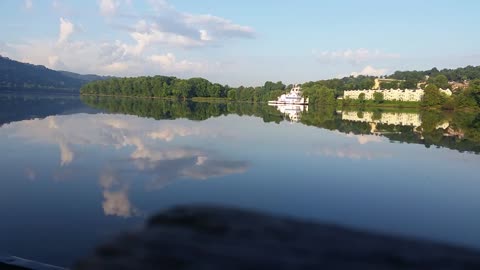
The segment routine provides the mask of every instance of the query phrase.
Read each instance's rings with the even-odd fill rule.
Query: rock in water
[[[273,269],[277,270],[290,269],[456,269],[480,269],[480,252],[472,250],[429,242],[356,231],[333,225],[327,225],[262,214],[244,210],[214,207],[183,206],[171,209],[152,217],[143,230],[122,235],[110,243],[100,246],[92,257],[79,262],[74,268],[78,270],[115,269],[186,269],[190,270],[215,269],[227,270],[244,269]]]

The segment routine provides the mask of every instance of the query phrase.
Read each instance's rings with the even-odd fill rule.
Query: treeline
[[[128,78],[113,78],[101,81],[95,81],[87,84],[82,87],[80,92],[84,95],[107,95],[124,96],[147,97],[162,97],[166,98],[171,97],[182,99],[199,98],[227,98],[230,100],[256,102],[267,101],[271,99],[275,99],[285,91],[286,85],[281,82],[273,82],[267,81],[263,86],[257,87],[242,87],[234,88],[211,82],[205,79],[201,78],[180,79],[180,78],[165,76],[155,76],[151,77],[145,76],[144,77]]]
[[[435,77],[439,75],[444,75],[449,81],[462,82],[468,80],[480,79],[480,66],[469,66],[460,68],[452,69],[445,69],[439,70],[436,68],[432,68],[431,70],[421,71],[397,71],[386,77],[388,78],[402,80],[411,80],[419,82],[423,80],[427,76],[431,77]]]
[[[448,96],[440,92],[438,84],[430,83],[425,87],[424,91],[424,95],[421,102],[421,106],[430,108],[433,107],[440,107],[443,109],[447,110],[464,109],[468,108],[473,109],[480,109],[480,79],[476,79],[471,81],[468,87],[460,91],[454,91],[452,95]]]
[[[333,90],[336,97],[343,96],[343,92],[346,90],[361,89],[371,89],[374,85],[375,77],[371,76],[365,76],[361,75],[356,77],[352,76],[348,77],[323,80],[306,82],[302,84],[303,89],[313,91],[323,89],[329,89]]]
[[[372,100],[366,100],[364,93],[360,94],[358,99],[343,99],[339,105],[342,106],[355,106],[359,107],[378,106],[413,107],[433,108],[447,110],[460,110],[467,109],[480,110],[480,79],[476,79],[470,82],[467,88],[454,90],[451,96],[446,95],[439,90],[440,88],[447,89],[448,87],[448,81],[445,75],[437,75],[437,76],[429,78],[424,87],[424,95],[420,102],[413,102],[385,100],[382,92],[375,93]],[[316,93],[323,93],[322,104],[333,104],[334,101],[331,97],[333,90],[323,89],[319,89]]]

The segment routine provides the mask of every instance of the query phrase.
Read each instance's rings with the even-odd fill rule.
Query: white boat
[[[308,105],[309,99],[310,98],[306,98],[302,97],[302,93],[300,85],[297,84],[291,89],[289,93],[283,94],[275,101],[270,101],[267,103],[272,104],[287,104],[304,105]]]

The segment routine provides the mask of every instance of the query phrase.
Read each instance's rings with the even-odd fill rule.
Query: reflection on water
[[[55,114],[67,114],[81,111],[86,112],[96,112],[93,110],[81,102],[81,100],[76,96],[61,94],[54,95],[48,94],[39,94],[19,95],[0,93],[0,126],[5,123],[39,117],[44,117]]]
[[[326,107],[319,108],[296,105],[270,106],[262,104],[230,103],[197,103],[185,102],[181,103],[161,100],[100,98],[88,97],[83,97],[83,101],[91,107],[115,113],[120,113],[136,115],[158,119],[170,119],[185,118],[195,120],[203,120],[213,117],[231,114],[256,116],[262,118],[264,122],[274,122],[278,123],[285,120],[337,131],[344,133],[381,135],[393,141],[422,144],[428,147],[432,145],[469,152],[480,153],[480,114],[473,112],[462,112],[452,113],[429,111],[407,111],[403,110],[393,111],[374,110],[370,111],[339,111],[334,108]]]
[[[112,148],[120,157],[127,151],[129,157],[111,160],[105,164],[99,177],[100,186],[103,190],[104,202],[102,203],[105,214],[129,217],[140,212],[128,199],[129,184],[121,180],[120,174],[127,175],[134,178],[140,174],[149,178],[145,186],[149,190],[161,188],[169,184],[176,179],[191,179],[204,180],[214,177],[218,177],[245,172],[249,164],[245,161],[230,160],[199,146],[175,145],[170,143],[177,137],[211,137],[228,136],[226,131],[216,128],[209,128],[173,123],[152,122],[151,120],[130,116],[99,114],[77,114],[65,116],[50,116],[43,119],[26,120],[12,123],[3,126],[0,134],[7,134],[11,138],[18,138],[25,142],[33,142],[37,144],[44,144],[57,145],[60,153],[59,167],[65,167],[70,165],[74,162],[76,155],[74,148],[88,146]]]
[[[160,100],[100,98],[83,97],[83,102],[92,108],[58,106],[58,112],[25,113],[24,119],[8,115],[0,128],[0,146],[4,154],[0,156],[0,215],[0,251],[61,265],[68,265],[116,232],[133,228],[154,212],[173,205],[189,203],[209,203],[238,206],[351,226],[356,228],[400,234],[480,247],[480,219],[478,215],[480,181],[477,174],[480,157],[480,117],[474,113],[456,113],[397,111],[338,111],[334,108],[277,108],[261,104],[176,102]],[[18,101],[16,111],[28,111],[32,103]],[[54,104],[65,102],[59,99]]]
[[[390,125],[409,126],[418,127],[422,124],[419,112],[367,112],[359,111],[338,111],[342,116],[342,120],[364,122],[373,123],[377,124],[377,123]]]
[[[277,108],[277,110],[290,119],[291,122],[298,122],[300,121],[302,112],[307,111],[308,111],[308,105],[303,105],[283,104],[269,104],[269,106],[273,106]]]

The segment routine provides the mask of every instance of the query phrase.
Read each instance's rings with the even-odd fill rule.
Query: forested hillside
[[[91,81],[102,79],[105,77],[94,75],[82,75],[70,72],[52,70],[40,65],[34,65],[20,62],[4,57],[0,56],[0,90],[62,90],[75,92],[79,90],[82,85]]]

